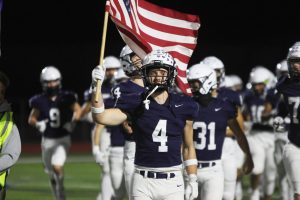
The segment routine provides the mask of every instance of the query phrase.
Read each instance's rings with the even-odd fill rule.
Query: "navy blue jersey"
[[[248,113],[249,113],[251,117],[251,121],[253,122],[252,130],[258,130],[273,131],[273,128],[268,123],[263,121],[262,118],[262,113],[264,109],[264,104],[266,100],[266,96],[265,94],[261,95],[256,95],[252,90],[248,90],[245,92],[244,101],[244,105],[247,112]]]
[[[135,83],[130,80],[127,80],[129,81],[123,82],[113,87],[112,92],[113,97],[114,97],[115,102],[114,106],[115,105],[119,102],[118,101],[122,94],[124,96],[131,94],[140,94],[144,92],[145,91],[144,87],[140,86],[139,85]],[[134,133],[130,134],[126,133],[122,128],[124,134],[125,140],[130,141],[134,141]]]
[[[57,138],[62,137],[70,133],[65,129],[63,127],[66,123],[71,121],[73,116],[73,112],[71,107],[77,100],[77,95],[70,91],[65,91],[61,90],[53,102],[47,95],[43,93],[38,95],[33,96],[29,101],[29,106],[36,109],[40,111],[39,120],[48,120],[47,126],[45,131],[43,135],[49,138]]]
[[[127,82],[123,82],[113,87],[112,92],[112,94],[115,100],[118,101],[118,100],[121,96],[122,95],[126,95],[124,96],[131,94],[140,94],[144,92],[145,91],[144,87],[140,86],[139,85],[135,83],[130,80],[125,81]]]
[[[242,105],[242,97],[239,93],[227,88],[223,87],[222,87],[217,90],[218,94],[218,98],[225,100],[227,100],[234,104],[236,106],[241,107]]]
[[[119,125],[115,126],[106,126],[107,130],[110,134],[111,142],[111,146],[113,147],[117,147],[124,146],[125,142],[123,126],[122,125]],[[106,109],[113,108],[115,104],[115,100],[111,97],[104,100],[105,107]]]
[[[103,100],[105,100],[109,98],[111,98],[111,94],[112,86],[110,83],[111,82],[103,82],[101,89],[102,96]],[[91,100],[92,94],[90,89],[86,89],[84,92],[84,101],[86,102],[90,102]]]
[[[286,104],[291,120],[291,122],[289,128],[288,137],[291,142],[299,147],[300,147],[300,84],[298,83],[293,82],[292,80],[285,76],[280,79],[276,87],[278,91],[279,92],[283,95],[285,104]]]
[[[184,128],[187,120],[193,120],[198,112],[198,105],[189,97],[170,93],[167,100],[164,105],[159,104],[150,97],[150,101],[149,110],[145,109],[143,102],[145,94],[130,94],[125,96],[121,96],[115,106],[127,114],[129,118],[132,118],[132,127],[135,134],[136,147],[135,164],[140,166],[149,167],[168,167],[180,165],[182,163],[181,154],[181,147],[183,139]]]
[[[194,134],[193,133],[194,144],[196,151],[197,160],[202,161],[206,161],[217,160],[221,159],[222,150],[224,139],[226,133],[227,121],[236,117],[237,110],[235,105],[227,100],[223,100],[219,98],[214,98],[207,107],[202,106],[199,103],[199,109],[197,117],[194,120],[193,126]]]
[[[272,108],[276,108],[278,103],[279,103],[280,98],[280,94],[278,92],[276,88],[272,88],[268,90],[267,91],[266,101],[270,103],[271,103],[272,107]]]

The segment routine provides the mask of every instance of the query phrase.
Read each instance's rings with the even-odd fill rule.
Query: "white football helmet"
[[[121,67],[121,65],[120,61],[117,57],[113,56],[108,56],[104,58],[103,65],[106,69],[116,69]]]
[[[207,56],[209,57],[205,57],[201,62],[209,66],[215,70],[217,75],[217,81],[219,86],[223,84],[225,80],[225,70],[223,62],[218,58],[214,56]]]
[[[42,87],[44,91],[53,94],[57,92],[61,87],[61,83],[62,77],[60,72],[56,67],[52,66],[45,66],[41,72],[40,76],[40,80]],[[46,84],[50,81],[58,81],[58,87],[56,88],[48,88],[48,84]]]
[[[288,74],[288,65],[287,60],[283,60],[277,64],[276,67],[276,76],[278,80],[282,75]]]
[[[230,88],[230,89],[234,87],[234,82],[231,76],[226,75],[225,78],[224,85],[226,88]]]
[[[139,75],[139,68],[137,68],[136,64],[138,64],[137,62],[141,62],[140,60],[136,62],[134,63],[133,64],[132,58],[135,54],[136,55],[130,48],[127,44],[126,46],[123,47],[120,54],[120,61],[124,71],[126,75],[132,77],[130,76],[135,76]]]
[[[243,88],[243,83],[242,79],[237,75],[233,74],[228,76],[230,77],[230,78],[233,83],[233,90],[236,91],[241,91]]]
[[[173,57],[168,53],[161,49],[156,49],[158,50],[154,50],[148,54],[147,54],[143,60],[143,65],[141,68],[142,77],[144,82],[145,87],[147,87],[151,90],[158,85],[158,89],[166,89],[171,88],[177,75],[177,73],[175,65],[175,61]],[[160,69],[158,68],[162,68],[167,70],[168,72],[167,77],[163,77],[163,81],[159,84],[155,84],[151,83],[149,73],[151,69]]]
[[[43,83],[44,82],[57,80],[61,80],[62,78],[61,79],[61,74],[59,70],[56,67],[52,66],[46,66],[42,71],[40,75],[40,81]]]
[[[300,63],[300,42],[296,42],[289,50],[287,57],[288,67],[289,76],[290,78],[299,82],[300,80],[300,70],[295,68],[294,66],[293,66],[295,62]]]
[[[253,68],[250,74],[250,82],[252,85],[255,84],[261,83],[265,84],[267,89],[269,89],[275,86],[276,82],[276,80],[275,76],[271,71],[266,68],[262,66],[257,66]]]
[[[201,83],[200,86],[199,92],[203,95],[207,94],[213,90],[211,89],[216,89],[217,87],[217,79],[215,70],[213,69],[208,65],[203,62],[200,63],[194,65],[189,68],[189,69],[187,77],[188,81],[192,81],[196,80],[200,82]]]
[[[119,68],[115,77],[115,80],[118,82],[122,82],[120,81],[127,80],[129,78],[125,73],[123,69],[124,68]]]

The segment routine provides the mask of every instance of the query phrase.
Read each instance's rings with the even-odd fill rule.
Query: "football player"
[[[224,189],[223,200],[232,200],[234,197],[236,185],[237,173],[238,169],[236,159],[236,144],[234,140],[234,135],[231,129],[229,127],[226,132],[226,136],[224,142],[222,153],[222,162],[224,173]],[[225,70],[223,62],[215,56],[210,56],[205,58],[201,62],[209,66],[216,71],[217,79],[217,90],[213,90],[213,95],[218,97],[224,100],[228,100],[237,107],[237,119],[243,131],[243,120],[241,112],[242,99],[240,95],[236,92],[232,91],[232,90],[225,87]]]
[[[278,92],[282,94],[286,106],[287,106],[290,119],[290,123],[288,131],[288,135],[289,143],[285,145],[283,153],[283,160],[286,171],[287,172],[289,181],[291,182],[294,195],[294,200],[300,200],[300,176],[299,172],[300,160],[300,137],[299,133],[300,127],[299,123],[300,123],[300,67],[300,42],[296,42],[289,50],[287,57],[288,67],[288,76],[283,76],[279,81],[276,87]]]
[[[127,45],[122,48],[120,55],[120,59],[123,70],[130,79],[115,86],[112,91],[115,101],[115,105],[117,105],[119,99],[122,95],[139,94],[144,93],[144,85],[143,81],[141,77],[140,69],[142,65],[141,59],[130,49],[128,45]],[[132,123],[128,120],[123,123],[123,128],[127,131],[124,131],[125,140],[124,153],[124,170],[125,184],[127,192],[129,199],[131,199],[132,182],[134,171],[134,165],[135,149],[136,145],[134,139],[134,134],[130,125]]]
[[[57,200],[61,200],[66,199],[63,182],[64,174],[63,169],[67,154],[71,144],[71,139],[70,134],[73,128],[73,122],[79,120],[81,108],[77,100],[77,96],[74,92],[63,90],[61,82],[62,79],[60,71],[54,66],[47,66],[42,71],[40,75],[40,79],[43,89],[43,93],[35,95],[29,100],[29,104],[32,109],[28,119],[28,123],[36,128],[42,135],[42,157],[45,169],[45,171],[49,176],[52,189]]]
[[[274,159],[274,139],[273,129],[270,121],[271,117],[270,112],[264,111],[264,106],[266,99],[267,90],[273,86],[275,76],[267,69],[261,66],[257,66],[251,71],[250,76],[251,90],[246,91],[244,96],[245,116],[246,121],[250,121],[253,123],[252,128],[248,137],[248,141],[250,145],[255,167],[254,168],[251,177],[251,188],[252,186],[251,200],[258,200],[260,195],[259,187],[261,183],[262,178],[264,182],[264,199],[270,199],[274,191],[276,174],[276,167]]]
[[[112,186],[111,178],[110,174],[109,155],[109,150],[111,143],[111,137],[109,129],[105,128],[105,126],[101,124],[96,124],[92,130],[92,152],[96,162],[102,166],[101,185],[101,192],[99,192],[97,199],[106,200],[110,200],[114,194],[114,190]],[[121,66],[121,64],[118,58],[114,56],[106,56],[104,59],[103,64],[106,68],[105,79],[102,85],[102,92],[104,101],[108,101],[112,106],[112,99],[111,90],[115,83],[115,78],[117,71]],[[88,119],[91,119],[91,90],[86,90],[84,95],[85,97],[85,102],[82,109],[81,117],[88,116]]]
[[[131,199],[167,199],[174,200],[178,199],[183,200],[184,196],[188,199],[195,199],[198,195],[198,185],[196,181],[197,163],[193,141],[193,136],[192,121],[198,110],[198,105],[189,97],[169,93],[168,90],[172,85],[177,74],[174,60],[172,56],[163,50],[158,49],[151,52],[143,59],[142,76],[147,91],[141,94],[132,94],[121,96],[118,101],[115,109],[105,109],[101,94],[98,102],[95,102],[95,93],[93,94],[92,109],[93,117],[96,122],[108,125],[116,125],[120,124],[126,120],[131,119],[136,145],[135,166],[135,170],[133,178]],[[93,70],[92,74],[93,84],[94,86],[97,80],[102,81],[104,77],[105,70],[101,65]],[[187,173],[189,177],[189,181],[186,187],[186,192],[184,195],[184,185],[182,173],[182,151]]]
[[[199,112],[193,123],[195,148],[198,162],[198,171],[197,173],[200,190],[199,198],[204,200],[215,199],[223,199],[224,176],[221,158],[223,144],[226,133],[227,126],[229,126],[237,138],[238,143],[246,155],[245,164],[243,168],[244,173],[249,174],[253,167],[253,163],[247,140],[236,119],[236,106],[229,101],[218,97],[217,98],[213,97],[213,92],[217,87],[217,80],[215,71],[208,65],[203,62],[202,63],[194,65],[189,69],[188,80],[193,93],[194,99],[199,105]]]
[[[237,75],[233,74],[229,76],[231,80],[233,85],[231,89],[234,91],[235,91],[239,93],[241,93],[243,90],[243,83],[242,79]]]

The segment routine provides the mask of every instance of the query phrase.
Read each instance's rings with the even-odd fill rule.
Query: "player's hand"
[[[190,174],[188,175],[189,179],[185,189],[185,200],[192,200],[197,198],[198,196],[198,188],[197,175],[195,174]]]
[[[96,162],[97,163],[101,165],[103,165],[105,160],[105,155],[104,153],[100,151],[100,147],[97,145],[93,145],[92,152],[93,150],[93,155]]]
[[[274,118],[273,123],[273,127],[276,132],[280,132],[284,131],[284,119],[282,117],[278,116]]]
[[[93,69],[92,74],[92,85],[95,86],[96,86],[98,80],[102,83],[105,77],[105,74],[106,68],[103,66],[98,65],[98,66]]]
[[[246,158],[242,168],[243,169],[243,173],[246,174],[247,174],[251,173],[254,167],[254,163],[253,162],[252,157],[253,156],[250,155],[246,156]]]
[[[127,120],[122,123],[123,129],[127,132],[125,133],[132,134],[133,133],[132,126],[131,128],[131,123]]]
[[[47,119],[45,120],[37,121],[35,124],[35,126],[38,130],[40,133],[44,133],[46,129],[48,120]]]

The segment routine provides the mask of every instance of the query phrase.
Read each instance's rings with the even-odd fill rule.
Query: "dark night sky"
[[[10,76],[12,83],[8,94],[12,97],[27,99],[34,94],[41,91],[39,80],[40,71],[46,65],[55,65],[60,69],[63,75],[63,87],[77,91],[81,100],[83,91],[89,86],[91,69],[99,63],[99,53],[102,30],[103,13],[105,0],[93,0],[80,1],[62,0],[31,0],[27,1],[17,0],[4,0],[4,5],[2,13],[2,56],[0,60],[0,68]],[[190,64],[196,63],[206,56],[214,55],[220,58],[224,63],[228,74],[235,73],[246,79],[251,68],[256,65],[261,64],[273,70],[276,64],[286,56],[288,48],[300,37],[300,26],[297,5],[292,1],[219,1],[211,0],[207,1],[195,0],[153,0],[153,2],[158,3],[164,6],[199,15],[202,25],[199,32],[197,47],[191,59]],[[110,21],[107,38],[106,55],[113,54],[118,55],[124,44],[111,21]]]

